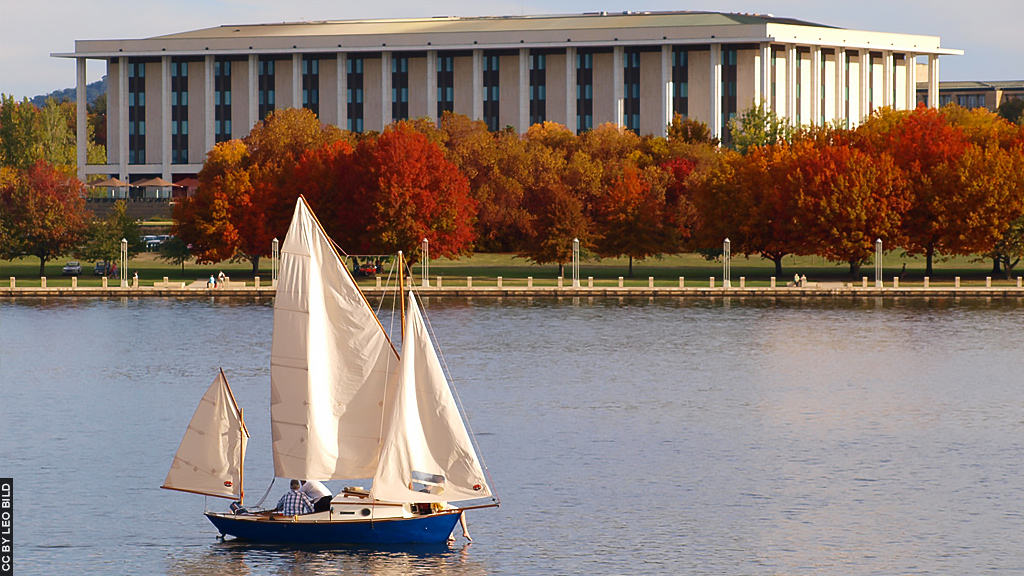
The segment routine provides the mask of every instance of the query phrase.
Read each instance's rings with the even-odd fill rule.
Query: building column
[[[345,130],[348,126],[348,104],[347,73],[347,53],[341,52],[336,54],[336,88],[337,92],[336,107],[336,116],[339,128]]]
[[[171,56],[161,56],[161,62],[160,85],[161,97],[161,164],[162,178],[171,182],[171,156],[172,152],[171,109]]]
[[[530,128],[530,93],[529,95],[530,83],[529,49],[525,48],[519,48],[519,89],[518,93],[519,115],[519,133],[523,134]]]
[[[204,59],[204,150],[202,156],[205,157],[205,153],[211,150],[215,144],[215,110],[214,89],[215,85],[214,78],[214,56],[208,54]]]
[[[894,96],[894,55],[892,51],[883,51],[883,98],[882,100],[883,106],[895,107]]]
[[[577,85],[576,50],[574,47],[567,47],[565,60],[566,64],[566,73],[565,102],[566,110],[565,121],[567,129],[574,134],[578,132],[577,119],[577,97],[576,93]]]
[[[613,77],[612,81],[613,87],[614,121],[617,127],[624,127],[624,47],[620,45],[613,47]]]
[[[435,125],[438,122],[437,105],[438,100],[437,93],[438,88],[437,83],[437,50],[427,50],[426,75],[426,96],[427,116]]]
[[[759,64],[758,81],[756,84],[757,89],[755,104],[763,104],[766,111],[774,110],[774,103],[770,101],[771,93],[771,47],[769,43],[761,43],[759,46],[757,64]]]
[[[838,120],[845,121],[844,125],[849,127],[846,111],[846,55],[845,48],[836,47],[835,52],[835,113],[834,117]]]
[[[76,58],[76,152],[77,174],[78,179],[84,182],[86,178],[85,169],[87,162],[87,146],[88,142],[87,121],[87,76],[86,72],[87,60],[83,58]]]
[[[712,137],[721,139],[722,135],[722,96],[721,92],[722,80],[721,51],[721,44],[714,43],[710,45],[709,83],[710,89],[709,95],[710,97],[710,119],[709,126]]]
[[[911,53],[906,53],[906,90],[905,99],[908,110],[914,110],[916,106],[916,55]]]
[[[393,121],[392,108],[392,52],[384,50],[381,54],[381,118],[382,124],[379,130],[383,131]]]
[[[118,141],[119,153],[119,179],[129,182],[128,171],[128,79],[128,57],[118,57],[118,70],[119,82],[118,89],[119,93],[118,122],[118,131],[119,137]]]
[[[481,49],[474,49],[472,55],[473,73],[473,115],[472,120],[479,121],[483,119],[483,67],[482,62],[483,54]]]
[[[786,93],[786,116],[795,127],[798,113],[796,109],[796,94],[798,81],[797,76],[797,72],[796,59],[798,55],[796,45],[790,44],[786,46],[786,80],[787,84]]]
[[[247,114],[249,129],[251,130],[260,119],[259,116],[258,95],[259,89],[259,78],[258,55],[251,53],[248,57],[248,82],[247,105]]]
[[[662,91],[661,92],[661,137],[667,136],[668,127],[671,123],[674,115],[673,104],[673,100],[674,84],[672,74],[672,55],[673,47],[670,45],[661,45],[661,66],[660,75]]]
[[[939,108],[939,60],[938,55],[932,54],[929,56],[928,75],[928,106],[931,108]]]
[[[292,75],[291,79],[292,101],[292,107],[296,109],[303,109],[302,94],[302,54],[297,53],[292,55]]]
[[[872,92],[870,88],[871,72],[873,65],[873,60],[870,50],[864,49],[860,49],[860,68],[859,99],[860,103],[859,110],[860,120],[863,121],[871,114],[873,103],[870,99]]]
[[[821,118],[823,114],[821,103],[822,95],[822,76],[821,72],[822,64],[822,55],[820,46],[813,46],[811,50],[810,99],[811,100],[810,113],[811,118],[809,124],[816,126],[822,124]]]

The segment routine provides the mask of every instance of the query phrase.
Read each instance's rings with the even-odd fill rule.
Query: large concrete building
[[[75,52],[54,55],[77,59],[79,175],[107,174],[133,180],[157,176],[174,181],[198,173],[207,151],[220,141],[242,137],[273,109],[310,107],[322,121],[358,132],[381,129],[398,118],[437,117],[447,110],[485,121],[493,131],[508,126],[522,132],[536,122],[555,121],[578,133],[609,121],[643,134],[663,134],[675,112],[704,122],[720,137],[730,117],[760,101],[798,124],[817,124],[839,120],[853,126],[878,106],[913,107],[916,101],[917,59],[926,60],[929,102],[938,102],[939,56],[963,52],[940,47],[939,37],[849,30],[768,15],[696,12],[602,13],[567,16],[452,17],[224,26],[144,39],[77,41]],[[90,59],[105,62],[108,80],[108,164],[86,165],[85,105],[86,65]]]

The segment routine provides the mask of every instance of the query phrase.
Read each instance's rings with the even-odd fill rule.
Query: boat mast
[[[404,275],[404,265],[403,254],[401,250],[399,250],[397,255],[398,263],[399,287],[399,291],[401,307],[401,333],[404,350],[405,334],[405,311],[404,288],[405,284]]]
[[[244,420],[244,415],[243,411],[239,406],[234,396],[222,367],[219,368],[224,383],[233,404],[239,415],[240,426],[239,430],[240,434],[240,451],[239,474],[239,502],[242,503],[244,499],[244,460],[245,438],[249,436]]]

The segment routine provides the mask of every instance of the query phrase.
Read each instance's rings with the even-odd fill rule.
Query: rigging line
[[[265,500],[269,494],[274,484],[276,477],[272,477],[271,482],[263,496],[259,501],[254,507],[257,508],[261,508]]]
[[[383,440],[383,426],[386,412],[388,408],[386,405],[386,400],[388,392],[388,380],[385,379],[381,414],[378,432],[378,449],[381,445]],[[388,274],[388,280],[384,292],[381,296],[380,305],[377,312],[383,304],[387,291],[387,287],[391,285],[391,280],[396,267],[393,262]],[[393,327],[395,315],[395,309],[397,298],[396,296],[392,301],[391,318],[389,324],[390,334],[394,333]],[[371,501],[371,526],[375,515],[375,506],[377,498],[373,497]],[[386,362],[385,373],[390,373],[390,366],[391,356],[389,355]],[[380,455],[378,451],[378,460]],[[373,486],[371,486],[371,491],[373,490]]]
[[[493,498],[500,503],[500,497],[498,496],[496,486],[484,459],[482,451],[463,404],[441,348],[428,316],[421,306],[421,316],[425,319],[426,325],[431,336],[433,345],[441,361],[446,377],[448,378],[449,386],[452,391],[458,407],[463,416],[463,420],[468,430],[477,455],[485,473],[491,486]]]
[[[388,272],[387,280],[384,284],[382,293],[375,313],[379,316],[380,311],[385,299],[385,295],[386,295],[391,284],[391,280],[394,273],[395,267],[393,262]]]

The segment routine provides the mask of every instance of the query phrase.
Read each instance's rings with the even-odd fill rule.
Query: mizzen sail
[[[383,410],[393,397],[398,358],[380,324],[303,198],[299,198],[283,246],[275,301],[271,366],[271,409],[274,467],[276,477],[328,480],[372,477],[378,464],[380,433],[388,425]]]
[[[221,371],[202,398],[187,428],[162,488],[196,493],[225,498],[240,499],[242,486],[242,461],[248,435],[242,422],[241,413],[231,393],[226,379]]]
[[[405,317],[405,338],[393,411],[381,450],[380,463],[373,479],[372,492],[374,498],[395,502],[440,502],[469,500],[491,496],[491,491],[435,351],[414,296],[410,292]]]

